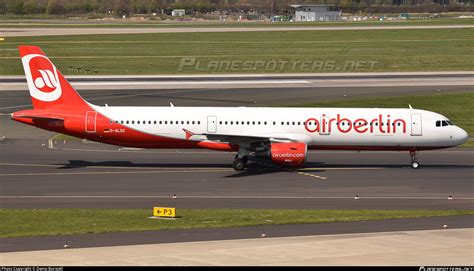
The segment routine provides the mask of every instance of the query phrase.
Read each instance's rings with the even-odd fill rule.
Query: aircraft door
[[[207,127],[207,132],[210,133],[216,133],[217,129],[217,117],[215,116],[208,116]]]
[[[422,134],[422,121],[421,114],[411,114],[411,135],[414,136],[421,136]]]
[[[96,124],[97,112],[95,111],[88,111],[86,112],[85,129],[86,133],[95,133],[96,131]]]

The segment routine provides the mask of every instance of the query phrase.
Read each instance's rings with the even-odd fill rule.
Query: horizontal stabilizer
[[[64,117],[49,113],[39,113],[33,112],[36,110],[29,110],[27,111],[22,111],[16,112],[11,114],[11,118],[14,120],[23,119],[42,120],[63,121],[64,121]]]

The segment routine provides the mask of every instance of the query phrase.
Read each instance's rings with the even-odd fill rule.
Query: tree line
[[[0,14],[7,14],[26,15],[37,14],[60,15],[102,14],[116,16],[139,14],[147,14],[167,12],[173,9],[185,9],[187,14],[200,13],[206,13],[219,11],[229,13],[242,13],[257,12],[270,15],[275,14],[291,14],[295,11],[290,5],[301,4],[320,4],[331,5],[346,12],[354,13],[360,11],[376,13],[377,12],[436,12],[459,11],[472,11],[473,0],[0,0]]]

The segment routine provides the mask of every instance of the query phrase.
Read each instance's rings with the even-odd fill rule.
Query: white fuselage
[[[129,128],[148,134],[170,138],[198,141],[206,141],[211,134],[247,137],[265,137],[276,140],[283,139],[306,143],[309,148],[325,147],[361,147],[361,149],[373,147],[386,147],[390,149],[400,147],[443,148],[459,145],[466,141],[467,133],[462,129],[454,125],[445,117],[437,113],[423,110],[411,109],[353,108],[262,108],[240,107],[109,107],[92,106],[95,110],[117,123]],[[194,136],[188,137],[183,129],[193,132]]]

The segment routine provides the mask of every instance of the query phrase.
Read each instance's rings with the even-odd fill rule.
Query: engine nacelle
[[[269,159],[274,163],[282,166],[293,167],[300,167],[304,164],[306,160],[307,150],[307,145],[304,143],[272,143],[267,150],[263,151],[256,152],[255,156],[258,157]]]

